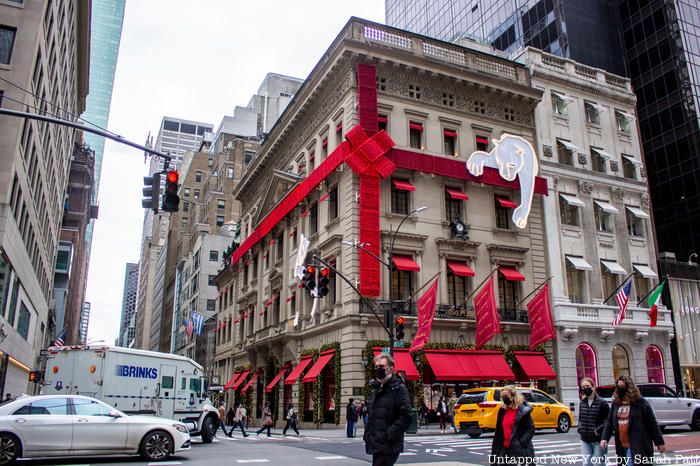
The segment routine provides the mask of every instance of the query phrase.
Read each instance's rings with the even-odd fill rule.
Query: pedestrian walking
[[[355,403],[353,403],[353,407],[355,411],[356,420],[355,421],[353,428],[353,437],[356,437],[359,422],[360,414],[360,407]]]
[[[448,402],[448,413],[451,424],[452,430],[453,428],[454,433],[458,433],[458,430],[455,424],[455,407],[458,400],[456,396],[455,392],[453,392]]]
[[[426,429],[428,426],[428,416],[429,410],[425,400],[423,400],[420,407],[419,408],[419,429],[423,423],[424,421],[425,425]]]
[[[368,411],[368,405],[366,400],[363,400],[363,401],[360,408],[360,414],[362,417],[363,423],[363,427],[366,431],[367,427]]]
[[[580,381],[580,396],[578,432],[580,437],[583,466],[600,465],[605,465],[606,462],[605,457],[607,452],[600,447],[601,437],[607,421],[610,409],[607,401],[602,399],[595,391],[595,383],[591,378],[585,377]]]
[[[267,437],[271,437],[271,427],[273,424],[272,413],[270,407],[270,402],[266,401],[263,409],[262,410],[262,427],[255,433],[258,435],[265,430],[267,430]]]
[[[373,393],[369,408],[368,422],[363,436],[367,453],[373,456],[372,466],[393,466],[397,460],[404,447],[404,434],[410,424],[411,416],[411,406],[407,388],[401,380],[394,375],[394,360],[390,355],[382,353],[374,358],[374,379],[370,382],[373,388]]]
[[[446,424],[448,408],[444,396],[441,396],[438,402],[437,408],[437,412],[439,419],[440,425],[440,429],[441,433],[446,433]]]
[[[286,418],[286,424],[283,430],[283,435],[286,435],[287,430],[290,428],[294,430],[298,436],[300,435],[297,428],[298,420],[298,415],[291,402],[287,405]]]
[[[602,449],[607,448],[608,442],[614,433],[615,439],[615,448],[619,464],[631,466],[653,464],[654,458],[654,444],[660,453],[664,453],[666,448],[662,434],[650,403],[642,396],[632,378],[626,375],[622,375],[617,378],[615,392],[612,398],[612,404],[608,418],[602,434],[600,445]]]
[[[532,464],[535,456],[534,447],[532,441],[535,431],[535,426],[531,416],[532,408],[516,390],[514,386],[510,385],[500,390],[501,405],[497,418],[497,423],[492,445],[491,455],[489,459],[489,464]]]
[[[223,402],[222,401],[219,405],[218,409],[219,425],[215,431],[215,434],[217,430],[218,431],[219,426],[224,433],[224,435],[231,437],[230,433],[226,432],[225,419],[226,421],[226,412],[225,407]]]
[[[242,405],[240,401],[236,401],[234,408],[235,415],[234,413],[233,424],[228,436],[232,437],[233,430],[237,427],[239,427],[244,437],[247,437],[248,435],[245,430],[244,425],[245,413],[245,409]]]
[[[355,427],[357,423],[358,419],[357,415],[357,411],[354,404],[354,399],[350,397],[346,410],[346,434],[348,438],[353,438],[355,435]]]
[[[226,421],[227,425],[233,425],[233,421],[235,414],[233,407],[229,407],[228,412],[227,410]]]

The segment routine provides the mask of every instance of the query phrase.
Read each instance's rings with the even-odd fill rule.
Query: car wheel
[[[693,431],[700,431],[700,410],[696,410],[693,415],[691,424],[690,425],[690,429]]]
[[[2,433],[0,436],[0,465],[10,465],[15,464],[17,460],[21,455],[21,445],[19,439],[14,435],[6,433]]]
[[[474,438],[479,438],[481,435],[481,433],[468,433],[469,437]]]
[[[170,456],[174,449],[173,439],[168,433],[162,430],[157,430],[148,433],[141,441],[140,450],[141,456],[150,461],[164,460]]]
[[[201,438],[203,443],[207,444],[212,442],[214,437],[215,431],[215,426],[214,422],[211,417],[206,417],[203,422],[201,433]]]
[[[571,422],[570,421],[569,417],[565,414],[561,414],[558,419],[557,424],[557,426],[556,430],[561,433],[565,433],[569,431]]]

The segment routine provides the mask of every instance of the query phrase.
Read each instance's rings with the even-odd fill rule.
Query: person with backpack
[[[286,420],[286,424],[283,430],[283,435],[286,435],[287,430],[291,428],[295,431],[297,435],[301,435],[300,434],[297,428],[298,420],[298,415],[291,402],[287,405]]]
[[[270,406],[270,402],[266,401],[263,409],[262,410],[262,427],[255,433],[258,435],[265,430],[267,430],[267,437],[271,437],[271,428],[273,424],[272,412]]]

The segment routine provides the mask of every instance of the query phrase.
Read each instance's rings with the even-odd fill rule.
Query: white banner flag
[[[300,239],[296,261],[295,263],[294,274],[298,279],[303,279],[304,262],[306,258],[309,242],[302,233],[300,235]]]

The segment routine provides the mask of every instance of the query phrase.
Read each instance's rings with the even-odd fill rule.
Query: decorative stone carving
[[[603,342],[607,342],[611,336],[612,336],[616,333],[613,329],[601,329],[600,334],[600,341]]]
[[[562,328],[562,339],[566,340],[567,341],[571,341],[573,337],[577,335],[578,333],[578,329],[576,328]]]
[[[641,167],[640,170],[640,177],[643,178],[647,178],[647,172],[646,167]]]
[[[612,187],[611,190],[613,198],[617,201],[622,202],[624,201],[624,194],[625,194],[623,189],[615,187]]]
[[[610,168],[611,172],[616,173],[617,173],[619,169],[619,165],[617,161],[610,161]]]
[[[551,177],[552,187],[554,191],[557,191],[558,188],[559,178],[558,176],[553,176]]]
[[[649,195],[646,193],[642,193],[640,196],[640,202],[642,207],[647,208],[649,207]]]
[[[544,157],[548,157],[549,158],[553,157],[553,149],[551,145],[543,145],[542,147],[543,155]]]
[[[593,183],[583,180],[579,180],[578,183],[578,188],[579,192],[583,194],[590,195],[593,189]]]
[[[584,165],[588,164],[587,163],[587,155],[584,153],[578,153],[578,160],[579,164]]]
[[[648,337],[648,332],[646,331],[637,330],[635,333],[634,340],[635,338],[635,342],[640,343],[647,337]]]

